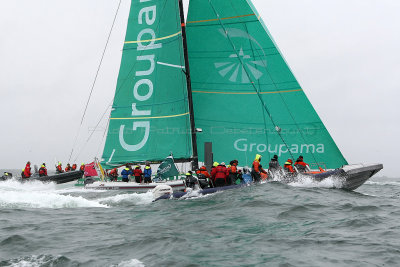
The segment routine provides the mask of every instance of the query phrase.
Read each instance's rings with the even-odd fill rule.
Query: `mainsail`
[[[188,159],[192,157],[192,148],[186,80],[179,6],[178,1],[164,0],[156,0],[148,1],[132,0],[126,36],[119,75],[115,94],[103,156],[102,164],[110,166],[124,164],[130,162],[161,161],[168,155],[173,154],[175,159]]]
[[[193,95],[195,125],[204,131],[196,136],[201,160],[204,155],[204,142],[213,142],[214,159],[219,160],[238,159],[241,165],[251,164],[255,154],[259,153],[268,156],[276,154],[285,160],[303,155],[308,162],[324,163],[329,168],[336,168],[347,163],[286,63],[266,27],[250,0],[191,0],[189,9],[187,25],[187,36]]]

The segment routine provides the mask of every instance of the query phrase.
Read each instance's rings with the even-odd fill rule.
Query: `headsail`
[[[241,164],[250,164],[255,154],[260,153],[267,156],[277,154],[282,158],[296,157],[301,154],[308,160],[326,164],[328,168],[335,168],[347,163],[286,63],[272,38],[250,0],[237,0],[233,1],[219,0],[191,0],[188,14],[187,35],[193,94],[195,123],[197,128],[202,128],[203,133],[198,134],[199,158],[203,157],[203,143],[211,141],[213,145],[214,159],[219,160],[238,159]]]
[[[155,161],[162,161],[166,155],[173,153],[175,159],[186,159],[192,157],[192,145],[191,141],[186,79],[184,71],[185,62],[183,55],[181,28],[178,1],[160,0],[146,1],[132,0],[130,13],[120,69],[105,147],[103,153],[103,164],[116,165],[130,162]]]

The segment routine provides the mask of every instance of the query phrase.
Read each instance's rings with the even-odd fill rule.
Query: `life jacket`
[[[219,165],[219,166],[215,168],[215,180],[218,179],[224,179],[226,183],[226,178],[228,174],[227,171],[226,167],[221,165]]]
[[[285,172],[292,173],[294,173],[295,172],[292,165],[288,162],[286,162],[284,166],[284,168]]]
[[[77,169],[77,165],[75,164],[73,164],[72,167],[72,171],[75,171]]]
[[[39,170],[39,175],[42,176],[47,176],[47,169],[45,167],[41,167]]]
[[[137,177],[141,176],[143,173],[141,169],[139,168],[135,169],[133,171],[134,176]]]
[[[204,166],[199,169],[201,170],[196,171],[196,174],[199,175],[200,175],[200,174],[205,176],[206,178],[210,178],[210,175],[205,167]]]
[[[56,168],[56,170],[60,173],[62,173],[63,172],[61,164],[60,166],[59,164]]]
[[[125,168],[121,173],[122,177],[125,178],[129,178],[129,175],[133,173],[132,172],[129,168]]]
[[[24,171],[24,175],[25,177],[23,178],[29,178],[31,175],[31,169],[29,164],[27,164]]]
[[[146,166],[144,172],[144,177],[147,178],[151,177],[152,171],[150,166]]]

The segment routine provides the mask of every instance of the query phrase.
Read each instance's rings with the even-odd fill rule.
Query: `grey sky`
[[[399,144],[400,92],[400,1],[394,0],[253,0],[255,5],[304,90],[349,163],[369,162],[379,162],[384,164],[384,175],[398,177]],[[68,159],[86,102],[119,0],[0,0],[0,83],[1,115],[0,168],[22,168],[28,159],[37,165],[44,161],[51,167],[56,159],[65,163]],[[117,78],[130,1],[123,0],[116,27],[106,54],[83,127],[78,140],[78,148],[82,147],[90,133],[89,128],[94,127],[113,97]],[[81,153],[77,163],[90,160],[102,151],[103,132],[99,131]],[[80,152],[76,149],[73,158]],[[100,124],[105,128],[106,120]]]

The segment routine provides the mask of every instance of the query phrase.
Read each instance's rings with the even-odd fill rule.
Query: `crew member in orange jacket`
[[[82,163],[80,167],[80,171],[82,171],[83,172],[85,168],[85,163]]]
[[[143,172],[142,171],[139,165],[137,165],[133,171],[134,176],[135,178],[135,182],[137,183],[141,183],[142,181]]]
[[[73,164],[71,170],[74,171],[77,169],[77,164]]]
[[[31,172],[30,161],[28,161],[24,170],[24,178],[30,178],[32,174]]]
[[[237,171],[238,160],[234,160],[230,162],[230,168],[228,170],[229,175],[227,181],[228,184],[231,185],[235,184],[238,177],[238,169]]]
[[[198,170],[197,169],[196,174],[203,174],[206,178],[210,178],[211,177],[207,170],[205,166],[203,166]]]
[[[253,160],[252,170],[251,174],[254,182],[257,183],[259,183],[261,180],[261,173],[267,174],[267,172],[263,169],[261,164],[260,163],[262,158],[261,155],[257,154],[254,161]]]
[[[118,170],[119,169],[115,168],[111,170],[108,175],[111,181],[117,181],[118,175]]]
[[[221,187],[226,185],[226,179],[229,174],[224,162],[223,162],[213,169],[211,175],[214,182],[214,185],[217,187]]]
[[[300,173],[301,172],[306,172],[309,165],[303,161],[303,156],[299,156],[299,157],[296,161],[294,165]]]
[[[293,163],[294,162],[290,159],[289,159],[285,162],[284,167],[284,171],[287,173],[295,173],[295,171],[292,165]]]

